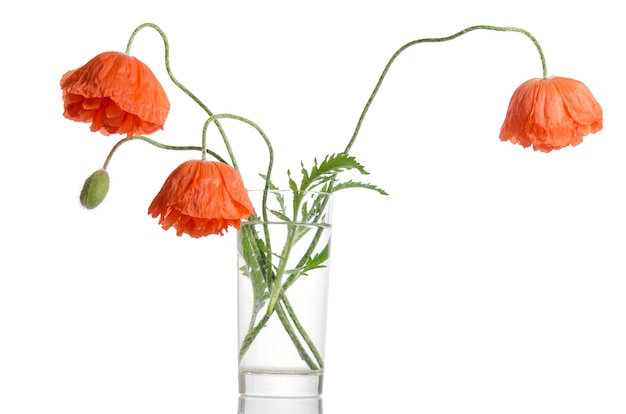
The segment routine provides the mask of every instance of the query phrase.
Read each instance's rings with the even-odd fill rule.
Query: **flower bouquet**
[[[332,222],[331,218],[332,196],[339,190],[361,188],[385,195],[385,191],[375,185],[346,177],[348,171],[364,175],[369,173],[350,153],[368,111],[392,65],[402,52],[417,44],[449,41],[476,30],[523,34],[536,46],[541,61],[542,77],[526,81],[512,95],[500,133],[500,140],[546,152],[580,144],[585,135],[602,130],[602,109],[586,86],[575,79],[548,76],[544,54],[537,40],[527,31],[519,28],[480,25],[470,27],[446,37],[418,39],[405,44],[391,56],[363,109],[352,135],[344,149],[298,167],[298,177],[287,171],[287,188],[280,188],[273,179],[274,152],[271,141],[259,125],[245,117],[228,113],[215,114],[195,95],[174,77],[169,64],[169,42],[164,32],[156,24],[144,23],[133,31],[124,52],[106,52],[99,54],[84,65],[63,75],[61,85],[65,118],[91,124],[91,130],[106,136],[116,134],[123,136],[112,148],[101,167],[86,179],[79,200],[86,209],[93,209],[103,201],[109,190],[108,164],[117,150],[128,141],[140,141],[169,151],[194,151],[199,155],[183,163],[171,173],[146,211],[166,230],[174,228],[178,236],[186,235],[195,238],[224,233],[231,227],[237,229],[240,392],[247,395],[282,396],[314,396],[322,393],[326,312]],[[165,89],[147,65],[130,54],[136,34],[144,28],[154,29],[164,41],[166,71],[172,83],[205,111],[198,145],[170,145],[153,140],[149,135],[164,128],[170,105]],[[268,166],[259,173],[264,181],[263,189],[249,191],[244,184],[223,120],[230,120],[248,125],[256,131],[268,149]],[[217,149],[207,144],[207,132],[213,126],[220,133],[227,156],[220,155]]]

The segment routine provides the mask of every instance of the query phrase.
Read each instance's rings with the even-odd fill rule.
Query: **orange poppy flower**
[[[63,75],[60,84],[63,92],[64,116],[69,119],[80,122],[91,123],[91,131],[98,131],[105,135],[114,134],[125,134],[129,136],[153,133],[162,128],[170,109],[170,103],[164,90],[152,71],[143,63],[134,57],[121,52],[105,52],[96,56],[83,66],[77,69],[69,71]]]
[[[241,219],[246,219],[255,212],[240,174],[234,168],[224,163],[202,160],[191,160],[183,163],[172,172],[165,182],[162,188],[150,205],[148,212],[154,218],[160,215],[159,224],[166,230],[172,227],[176,228],[178,237],[185,233],[195,238],[214,234],[222,234],[231,226],[240,229]]]
[[[570,145],[574,146],[581,143],[585,135],[602,130],[603,118],[602,109],[589,90],[583,83],[573,79],[558,77],[552,77],[548,79],[532,79],[522,84],[513,94],[500,134],[500,139],[527,147],[532,145],[535,150],[549,152],[554,149],[559,149]]]

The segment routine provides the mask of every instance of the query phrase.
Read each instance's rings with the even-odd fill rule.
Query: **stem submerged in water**
[[[290,254],[295,242],[295,237],[297,224],[285,224],[288,228],[286,241],[279,259],[276,273],[263,279],[267,288],[271,292],[267,307],[261,320],[255,324],[255,320],[258,313],[257,309],[253,310],[248,331],[240,346],[239,355],[240,362],[257,336],[270,320],[271,316],[276,313],[286,333],[295,347],[300,357],[312,371],[323,367],[323,360],[316,346],[297,316],[286,295],[285,288],[282,281]],[[253,262],[263,274],[271,275],[272,262],[267,262],[263,253],[258,249],[253,253],[254,261],[248,258],[247,262]],[[241,243],[250,246],[259,244],[257,233],[246,228],[245,224],[240,236],[244,239]],[[255,238],[251,242],[250,237]],[[252,291],[256,292],[255,286]],[[309,354],[310,350],[313,359]],[[253,286],[254,282],[251,275]],[[264,264],[259,266],[260,262]],[[305,348],[304,343],[309,350]]]
[[[279,322],[301,359],[310,370],[318,370],[324,367],[323,357],[316,342],[324,339],[316,334],[312,336],[308,333],[320,332],[320,327],[307,326],[313,317],[325,322],[325,299],[321,296],[326,294],[326,281],[316,279],[320,277],[326,278],[328,274],[315,274],[316,269],[327,269],[328,263],[330,228],[328,222],[330,203],[330,193],[304,191],[270,192],[278,207],[269,211],[282,218],[276,222],[263,221],[255,219],[243,224],[239,235],[240,277],[245,277],[246,281],[240,279],[238,283],[244,283],[244,292],[249,290],[248,280],[251,284],[253,305],[251,315],[240,315],[240,317],[251,318],[239,349],[239,357],[240,363],[257,337],[267,328],[269,335],[273,335],[272,316],[275,324]],[[287,295],[287,290],[302,276],[309,280],[316,289],[320,288],[324,291],[299,291],[296,303],[292,304]],[[267,229],[276,240],[282,240],[282,248],[280,253],[271,253],[265,239]],[[302,312],[308,308],[309,312],[303,322],[298,315],[297,307]],[[271,345],[265,344],[261,346],[265,346],[280,348],[279,344]],[[301,302],[302,298],[306,301],[313,299],[310,303]],[[274,235],[272,228],[280,231]],[[267,196],[268,191],[264,191],[262,195]],[[288,199],[287,192],[292,199]]]

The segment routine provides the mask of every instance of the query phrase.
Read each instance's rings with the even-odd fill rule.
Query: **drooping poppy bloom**
[[[155,218],[160,215],[159,224],[166,230],[173,226],[176,230],[179,237],[184,233],[196,238],[213,234],[223,235],[230,225],[240,230],[241,219],[246,219],[255,212],[240,175],[234,168],[224,163],[204,160],[191,160],[185,162],[176,168],[167,179],[160,191],[149,206],[148,213]]]
[[[98,131],[105,135],[114,134],[126,134],[130,137],[134,135],[149,134],[162,129],[170,109],[170,104],[164,89],[148,66],[136,58],[127,54],[118,52],[105,52],[96,56],[83,66],[64,74],[60,82],[64,104],[64,117],[79,122],[91,123],[91,131]]]
[[[552,77],[547,79],[532,79],[522,84],[513,94],[500,134],[500,139],[527,147],[532,145],[534,150],[546,152],[565,147],[569,145],[575,146],[581,143],[584,136],[601,130],[603,125],[603,114],[602,109],[590,91],[582,82],[572,79],[560,77]]]

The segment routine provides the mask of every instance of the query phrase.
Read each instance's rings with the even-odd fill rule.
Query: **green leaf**
[[[269,298],[268,280],[272,278],[271,271],[271,266],[267,267],[267,247],[263,241],[252,228],[241,229],[241,254],[244,260],[245,264],[240,267],[240,271],[251,280],[254,299],[253,314],[256,315]]]
[[[306,263],[303,269],[304,273],[314,269],[326,267],[325,264],[329,257],[330,249],[327,243],[323,250],[318,253],[314,256],[309,258]]]
[[[281,212],[283,216],[287,214],[285,202],[284,194],[280,192],[277,192],[273,194],[275,194],[275,199],[277,200],[280,210],[280,214]]]
[[[278,190],[278,187],[275,185],[270,181],[268,182],[269,188],[269,189],[274,190]],[[267,175],[265,174],[259,173],[258,175],[265,181],[267,182]]]
[[[302,180],[300,186],[301,191],[309,191],[318,186],[326,183],[330,181],[335,181],[337,174],[343,171],[355,169],[365,175],[369,174],[360,163],[357,162],[355,158],[345,153],[327,155],[319,165],[317,159],[314,160],[314,164],[309,173],[303,166],[302,169]]]
[[[333,187],[332,192],[335,192],[343,189],[352,188],[361,188],[373,190],[383,195],[389,195],[386,191],[372,184],[367,183],[357,182],[351,180],[349,181],[337,184]]]
[[[286,221],[290,221],[289,217],[282,211],[275,210],[271,209],[273,210],[269,210],[272,214],[281,220]]]
[[[296,182],[292,179],[290,171],[288,169],[287,173],[289,181],[289,187],[293,192],[298,191],[298,186]]]
[[[308,276],[307,272],[320,268],[323,268],[327,266],[326,264],[329,258],[330,250],[330,245],[327,243],[325,247],[319,252],[312,257],[307,258],[305,262],[299,267],[292,269],[288,271],[289,277],[283,285],[284,290],[288,289],[291,285],[295,283],[300,276]]]

